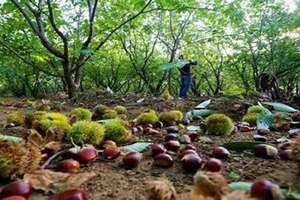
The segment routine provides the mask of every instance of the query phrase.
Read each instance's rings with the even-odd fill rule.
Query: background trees
[[[199,64],[195,69],[197,87],[202,94],[217,95],[221,93],[229,94],[234,93],[251,93],[259,89],[259,78],[264,72],[276,77],[278,86],[286,96],[299,95],[300,90],[299,55],[299,37],[300,16],[297,10],[286,10],[282,1],[240,0],[225,1],[213,0],[190,1],[176,0],[128,0],[106,1],[91,0],[81,1],[74,0],[64,2],[53,0],[7,0],[0,5],[0,87],[3,92],[19,95],[40,95],[64,89],[71,97],[78,90],[84,90],[94,88],[110,88],[116,92],[145,92],[157,95],[167,89],[173,94],[177,93],[179,84],[178,70],[161,71],[159,67],[162,63],[166,63],[176,61],[178,55],[183,53],[187,59],[198,60]]]

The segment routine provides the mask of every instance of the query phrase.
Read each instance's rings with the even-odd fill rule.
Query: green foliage
[[[100,145],[104,138],[104,127],[98,123],[89,121],[78,121],[72,126],[69,132],[67,132],[66,136],[66,140],[70,142],[72,140],[76,143],[78,144],[82,144],[86,143],[96,145]]]
[[[181,121],[183,118],[183,113],[181,111],[177,110],[171,110],[173,111],[168,111],[160,113],[159,118],[159,120],[163,122],[168,124],[172,124],[172,123]]]
[[[140,114],[136,119],[136,123],[140,125],[141,124],[153,124],[159,121],[159,119],[155,111],[151,110],[151,111],[143,113]]]
[[[42,131],[46,132],[49,128],[54,127],[59,127],[63,129],[65,133],[69,131],[71,127],[69,123],[68,118],[64,115],[60,113],[58,113],[52,112],[54,113],[49,113],[42,115],[40,120],[41,126]]]
[[[24,125],[25,123],[25,113],[23,112],[17,111],[13,111],[15,112],[10,112],[7,116],[7,123],[14,123],[16,125]]]
[[[260,114],[261,113],[250,113],[246,114],[244,117],[243,115],[242,121],[247,122],[252,126],[255,126],[258,118]]]
[[[227,116],[223,114],[211,114],[207,119],[207,129],[209,134],[214,135],[230,135],[234,128],[234,125],[231,119]]]
[[[118,115],[116,111],[111,109],[107,109],[109,110],[106,110],[104,114],[102,115],[102,119],[113,119],[118,117]]]
[[[127,112],[127,111],[126,107],[122,106],[118,106],[120,105],[116,106],[115,105],[114,109],[117,113],[118,114],[126,114]]]
[[[258,105],[253,106],[249,107],[247,112],[248,114],[251,113],[260,113],[266,110],[265,109],[265,108]]]
[[[88,109],[82,108],[76,108],[72,110],[69,114],[71,116],[76,116],[77,120],[91,120],[92,116],[92,114]]]
[[[125,127],[126,123],[123,121],[119,119],[111,119],[113,120],[108,120],[108,121],[104,123],[105,133],[105,138],[112,140],[118,143],[126,141],[130,139],[131,137],[131,131]]]

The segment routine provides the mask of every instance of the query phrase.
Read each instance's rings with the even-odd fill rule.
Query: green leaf
[[[258,118],[257,119],[257,128],[260,129],[267,129],[272,126],[273,122],[273,118],[274,118],[273,114],[268,110],[265,111],[259,114]]]
[[[226,143],[222,145],[224,147],[229,150],[238,151],[249,150],[254,149],[256,145],[261,144],[267,144],[263,142],[228,142],[230,143]]]
[[[160,65],[160,70],[164,71],[165,70],[169,70],[175,68],[181,68],[188,63],[190,62],[187,61],[177,61],[179,62],[167,63]]]
[[[92,55],[93,54],[93,50],[91,49],[83,49],[79,52],[83,55],[86,56]]]
[[[187,112],[186,115],[187,118],[198,117],[206,117],[212,114],[213,112],[212,110],[206,109],[202,109],[200,110],[195,110]]]
[[[13,144],[19,144],[23,142],[23,139],[19,137],[12,136],[2,135],[0,133],[0,141],[6,141]]]
[[[232,182],[234,183],[230,183],[229,186],[231,192],[236,191],[249,191],[251,189],[252,183],[246,182]]]
[[[293,193],[288,193],[286,197],[283,199],[288,200],[300,200],[300,193],[298,192],[291,192]]]
[[[274,110],[281,112],[297,112],[300,111],[292,107],[282,103],[276,102],[262,102],[262,104],[272,106]]]
[[[141,152],[145,150],[148,146],[152,144],[153,143],[141,142],[137,142],[139,143],[135,143],[130,145],[124,146],[120,148],[121,152],[125,153],[134,152]]]
[[[207,108],[207,106],[211,103],[211,99],[207,100],[201,103],[194,108],[198,109],[203,109]]]

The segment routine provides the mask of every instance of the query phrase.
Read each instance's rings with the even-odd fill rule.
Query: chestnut
[[[277,156],[278,152],[276,148],[272,146],[264,144],[258,144],[260,145],[256,145],[254,149],[254,153],[257,157],[266,158],[275,158]]]
[[[182,159],[181,159],[183,166],[184,169],[188,172],[195,172],[201,167],[202,161],[200,157],[199,156],[199,155],[192,153],[184,155]]]
[[[4,200],[25,200],[27,199],[22,196],[17,196],[13,195],[15,196],[11,196],[1,199]]]
[[[33,190],[32,186],[28,183],[24,181],[20,180],[21,181],[16,181],[9,184],[4,187],[0,194],[0,199],[11,196],[21,196],[25,198],[26,199],[32,194]]]
[[[255,130],[255,128],[248,126],[240,126],[239,128],[240,132],[250,132]]]
[[[178,126],[170,126],[166,128],[166,131],[169,133],[178,133],[179,131],[179,130]]]
[[[170,140],[166,142],[165,141],[164,146],[165,146],[167,150],[173,151],[177,151],[180,147],[180,143],[176,140]]]
[[[283,150],[278,153],[279,157],[283,160],[291,160],[293,156],[292,151],[293,150],[288,149],[287,150]]]
[[[292,129],[288,131],[288,134],[289,138],[295,138],[300,135],[300,129]]]
[[[268,135],[270,132],[270,130],[268,129],[257,129],[257,134],[262,135]]]
[[[183,118],[181,122],[182,124],[188,126],[186,125],[190,125],[191,121],[187,118],[184,118],[184,120]]]
[[[180,152],[180,156],[179,157],[181,158],[188,154],[193,154],[198,155],[196,151],[191,149],[187,149],[185,150]]]
[[[131,130],[132,134],[137,134],[139,131],[140,130],[136,127],[132,127]]]
[[[153,125],[149,123],[149,124],[144,125],[144,128],[153,128]]]
[[[139,132],[144,132],[144,130],[143,126],[140,125],[140,126],[135,127],[137,128]]]
[[[215,147],[212,152],[212,156],[219,159],[224,159],[229,157],[230,155],[230,153],[226,148],[218,146],[219,147]]]
[[[164,139],[165,141],[166,142],[172,140],[177,140],[178,139],[178,135],[176,134],[170,133],[172,134],[167,134]]]
[[[70,172],[74,173],[79,171],[80,169],[80,163],[76,160],[71,159],[67,159],[67,160],[60,161],[57,167],[58,170],[64,172]]]
[[[260,135],[257,134],[253,136],[253,137],[255,141],[259,141],[266,142],[267,141],[267,137]]]
[[[125,167],[131,169],[137,167],[142,157],[142,155],[138,152],[131,152],[127,154],[123,157],[123,163]]]
[[[91,161],[95,160],[97,157],[97,152],[95,148],[91,147],[85,147],[81,149],[78,154],[78,159],[80,163],[86,164]]]
[[[193,133],[188,133],[188,135],[193,143],[195,141],[198,139],[199,135],[198,133],[192,132]]]
[[[252,195],[250,196],[260,200],[280,200],[281,198],[280,190],[278,186],[269,181],[264,179],[265,180],[260,180],[255,182],[251,187],[250,194]]]
[[[212,158],[208,160],[204,163],[204,170],[214,172],[218,172],[222,170],[223,168],[223,164],[221,160],[213,158]]]
[[[185,134],[186,135],[183,135],[180,137],[179,138],[180,143],[185,144],[190,144],[191,142],[191,140],[189,136]]]
[[[88,200],[88,196],[86,192],[76,189],[70,189],[72,190],[67,190],[65,191],[50,197],[48,200]]]
[[[114,141],[110,140],[105,140],[102,146],[103,146],[104,149],[109,148],[117,148],[117,145]]]
[[[165,153],[167,150],[163,145],[159,144],[152,144],[151,146],[151,150],[152,156],[155,156],[161,153]]]
[[[112,160],[116,158],[120,155],[120,149],[116,147],[117,148],[112,147],[110,148],[108,148],[104,149],[103,154],[103,156],[105,159]]]
[[[144,133],[147,134],[151,135],[155,135],[159,134],[159,131],[154,129],[150,127],[148,127],[144,129]]]
[[[154,128],[158,128],[159,129],[163,128],[164,125],[163,122],[160,121],[156,122],[153,126]]]
[[[184,146],[181,150],[183,151],[189,149],[195,150],[196,152],[196,147],[195,146],[191,144],[188,144]]]
[[[163,167],[167,167],[165,168],[172,167],[174,163],[174,162],[173,158],[168,154],[166,153],[162,153],[157,155],[154,157],[154,163],[156,166]]]

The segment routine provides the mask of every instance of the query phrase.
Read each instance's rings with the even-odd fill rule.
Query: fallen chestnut
[[[201,167],[202,161],[200,157],[199,156],[199,155],[192,153],[188,154],[187,154],[181,159],[183,166],[183,168],[188,172],[195,172]]]
[[[147,134],[151,135],[155,135],[159,134],[159,131],[150,127],[148,127],[144,129],[144,133]]]
[[[204,163],[204,170],[214,172],[218,172],[222,170],[223,168],[223,164],[221,160],[213,158],[212,158],[208,160]]]
[[[270,132],[270,130],[268,129],[257,129],[257,134],[262,135],[268,135]]]
[[[179,141],[174,140],[170,140],[166,142],[165,141],[164,146],[165,146],[167,150],[173,151],[177,151],[180,147],[180,145]]]
[[[163,145],[159,144],[152,144],[151,146],[151,150],[152,156],[155,156],[161,153],[165,153],[167,150]]]
[[[181,150],[182,151],[189,149],[195,150],[196,152],[196,147],[195,146],[191,144],[188,144],[184,146],[183,147]]]
[[[260,200],[279,200],[281,199],[280,190],[278,186],[267,180],[258,180],[260,181],[256,181],[251,187],[251,188],[250,192],[252,198],[253,197]]]
[[[32,186],[28,183],[24,181],[20,180],[22,181],[16,181],[9,184],[4,187],[0,194],[0,199],[11,196],[21,196],[27,199],[31,194],[32,194],[33,190]]]
[[[186,134],[179,137],[179,139],[180,143],[183,144],[190,144],[191,142],[191,138],[187,135]]]
[[[111,147],[113,148],[106,148],[103,152],[103,156],[105,159],[112,160],[116,158],[120,155],[120,149],[116,147],[117,148]]]
[[[212,156],[219,159],[224,159],[229,157],[230,155],[230,153],[226,148],[222,147],[218,146],[220,147],[215,147],[212,152]]]
[[[188,133],[188,135],[193,143],[195,141],[198,139],[199,135],[198,133]]]
[[[92,161],[96,159],[97,157],[97,152],[95,148],[91,147],[84,147],[86,148],[82,148],[79,152],[78,155],[78,159],[80,163],[87,164],[87,163]]]
[[[110,140],[106,140],[102,143],[104,144],[102,145],[104,149],[109,148],[117,148],[117,145],[114,141]]]
[[[139,131],[140,130],[136,127],[132,127],[131,130],[132,134],[137,134]]]
[[[288,131],[288,134],[289,138],[295,138],[300,135],[300,129],[292,129]]]
[[[163,122],[160,121],[156,122],[153,126],[154,128],[158,128],[159,129],[163,128],[164,125]]]
[[[157,155],[154,157],[154,163],[156,166],[163,167],[167,167],[165,168],[172,167],[174,163],[174,162],[173,158],[168,154],[166,153],[162,153]]]
[[[86,192],[76,189],[70,189],[72,190],[68,190],[55,195],[50,197],[48,200],[88,200],[88,196]]]
[[[287,150],[283,150],[278,153],[279,157],[283,160],[291,160],[293,156],[292,151],[293,150],[288,149]]]
[[[278,152],[276,148],[272,146],[264,144],[258,144],[260,145],[256,145],[254,149],[254,153],[257,157],[266,158],[275,158],[277,156]]]
[[[144,128],[153,128],[153,125],[149,123],[149,124],[144,125]]]
[[[27,199],[22,196],[10,196],[2,199],[3,200],[25,200]]]
[[[182,122],[181,120],[182,124],[188,126],[186,125],[190,125],[191,122],[190,121],[188,118],[184,118],[183,120],[182,118]]]
[[[180,152],[180,156],[178,157],[183,158],[185,155],[190,154],[194,154],[199,156],[197,152],[196,151],[191,149],[188,149]]]
[[[178,126],[170,126],[166,128],[166,131],[169,133],[178,133],[179,131],[179,130]]]
[[[59,163],[57,167],[58,170],[64,172],[69,172],[74,173],[79,171],[80,169],[80,163],[76,160],[70,159],[66,159],[68,160],[64,160],[60,162]]]
[[[178,139],[178,135],[176,134],[170,133],[172,134],[167,134],[164,139],[165,141],[166,142],[172,140],[177,140]]]
[[[140,153],[136,152],[131,152],[127,154],[123,157],[123,163],[126,168],[131,169],[137,167],[142,157],[142,155]]]
[[[260,135],[257,134],[253,136],[253,137],[255,141],[259,141],[266,142],[267,141],[267,137]]]

